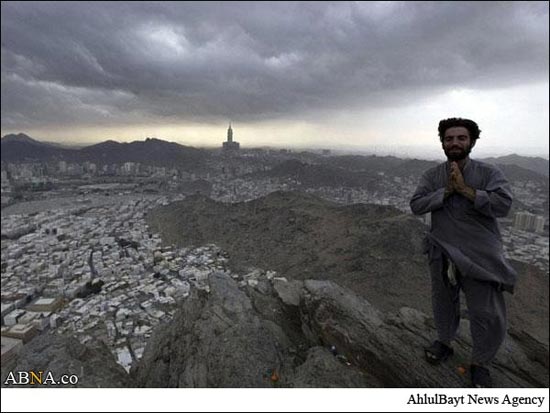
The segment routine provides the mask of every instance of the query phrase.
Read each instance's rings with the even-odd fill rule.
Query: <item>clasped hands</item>
[[[457,193],[462,195],[472,201],[476,200],[475,199],[475,189],[470,187],[465,184],[463,176],[457,163],[452,161],[450,164],[450,174],[445,191],[445,198],[456,192]]]

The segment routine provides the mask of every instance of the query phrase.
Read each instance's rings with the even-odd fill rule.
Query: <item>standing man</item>
[[[412,212],[418,215],[431,212],[431,229],[424,241],[425,252],[429,257],[432,288],[432,306],[438,338],[432,345],[424,349],[427,360],[436,365],[454,354],[451,344],[456,335],[460,319],[460,288],[464,291],[469,317],[473,345],[470,372],[473,387],[492,387],[492,382],[488,367],[496,354],[505,337],[507,327],[505,302],[503,292],[513,292],[517,274],[504,258],[500,232],[496,218],[506,216],[511,208],[512,196],[507,180],[499,169],[491,165],[470,159],[469,154],[480,135],[478,125],[471,119],[451,118],[440,121],[438,129],[441,142],[447,161],[425,172],[410,202]]]

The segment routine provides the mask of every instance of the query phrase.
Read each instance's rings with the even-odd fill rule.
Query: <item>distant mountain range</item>
[[[81,162],[88,161],[101,164],[132,162],[163,166],[179,166],[189,171],[203,169],[205,162],[211,155],[208,151],[148,137],[145,141],[134,141],[130,143],[121,143],[111,140],[88,146],[76,148],[50,142],[38,141],[23,133],[5,135],[1,140],[1,160],[5,162],[55,161]],[[403,159],[392,156],[381,156],[345,155],[321,158],[322,165],[305,164],[295,160],[286,161],[263,175],[281,177],[286,176],[296,178],[313,186],[325,185],[327,180],[331,185],[341,185],[353,187],[364,185],[374,173],[383,172],[395,176],[419,176],[424,171],[437,164],[437,162],[417,159]],[[549,177],[549,160],[539,157],[526,157],[515,154],[501,157],[479,159],[482,161],[498,165],[510,180],[540,180]]]
[[[547,177],[549,176],[549,160],[539,157],[526,157],[514,154],[509,155],[495,158],[494,157],[481,159],[488,163],[502,165],[515,165],[538,173]]]
[[[12,134],[1,138],[1,160],[7,162],[52,161],[82,162],[88,161],[100,164],[108,164],[130,162],[136,162],[153,165],[174,167],[178,166],[190,171],[204,168],[206,159],[210,156],[207,151],[157,139],[148,138],[144,141],[136,141],[129,143],[121,143],[110,140],[93,145],[80,148],[68,148],[49,143],[38,141],[22,133],[16,135]]]
[[[317,159],[319,163],[308,163],[293,159],[283,161],[269,170],[248,175],[250,179],[266,177],[294,179],[306,187],[345,187],[378,190],[383,183],[378,174],[383,172],[386,176],[404,178],[411,177],[417,180],[428,169],[437,165],[438,161],[433,161],[414,159],[403,159],[391,156],[382,156],[345,155]],[[535,170],[528,168],[530,158],[515,155],[523,166],[511,163],[505,163],[508,159],[501,163],[496,157],[496,164],[502,170],[509,181],[532,181],[544,184],[548,182],[548,174],[544,175]],[[541,158],[536,159],[545,161],[548,166],[548,161]],[[482,162],[488,162],[484,158]],[[532,165],[539,165],[537,162]]]
[[[43,142],[40,142],[33,139],[27,135],[22,133],[18,133],[20,134],[9,134],[2,137],[1,141],[2,143],[13,142],[23,142],[35,144],[43,144]]]
[[[44,141],[38,141],[23,133],[17,134],[9,134],[2,137],[2,143],[7,142],[25,142],[37,145],[47,146],[51,146],[59,148],[73,149],[77,149],[82,147],[86,145],[80,145],[76,143],[63,143]]]

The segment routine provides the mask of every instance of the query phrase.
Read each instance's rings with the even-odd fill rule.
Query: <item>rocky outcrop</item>
[[[75,374],[80,378],[77,387],[378,387],[469,387],[468,375],[461,372],[460,367],[467,367],[471,346],[468,321],[464,319],[455,345],[455,355],[442,366],[431,366],[424,360],[422,348],[434,338],[433,318],[416,309],[404,307],[395,312],[381,312],[367,300],[348,289],[326,280],[287,280],[270,272],[255,271],[245,276],[220,271],[210,273],[199,288],[192,288],[190,296],[179,303],[178,311],[170,322],[157,327],[139,363],[127,375],[104,344],[96,342],[81,344],[74,338],[47,334],[35,339],[23,348],[17,359],[2,364],[2,383],[9,372],[28,371],[50,372],[57,378],[64,374]],[[538,338],[523,330],[511,333],[502,347],[492,367],[494,382],[496,387],[548,387],[548,346]]]
[[[203,290],[195,290],[186,300],[169,325],[160,327],[150,340],[135,375],[138,385],[148,387],[268,387],[272,385],[273,373],[285,378],[280,369],[289,367],[284,364],[291,359],[289,351],[293,343],[278,323],[273,322],[273,318],[283,311],[283,306],[273,301],[270,310],[275,314],[262,317],[254,308],[254,301],[239,289],[235,281],[224,275],[217,274],[211,276],[209,282],[210,294]]]
[[[195,290],[183,303],[171,322],[158,328],[152,337],[139,364],[131,373],[135,385],[145,387],[461,387],[469,385],[468,376],[460,373],[458,367],[467,366],[470,347],[468,324],[465,320],[455,347],[455,356],[442,366],[430,366],[423,358],[422,347],[431,341],[434,329],[431,318],[416,309],[404,307],[395,313],[382,313],[365,299],[348,290],[329,281],[310,280],[287,282],[282,279],[258,278],[255,282],[239,283],[225,273],[217,272],[208,276],[209,290]],[[530,336],[522,337],[508,337],[493,366],[494,383],[499,387],[548,387],[548,346]]]
[[[129,376],[123,368],[117,364],[108,347],[99,341],[84,345],[72,337],[46,334],[39,337],[24,346],[18,357],[7,363],[2,363],[2,387],[10,372],[35,372],[44,371],[44,378],[49,371],[56,381],[63,375],[77,375],[78,383],[74,386],[57,386],[62,387],[128,387],[130,383]]]

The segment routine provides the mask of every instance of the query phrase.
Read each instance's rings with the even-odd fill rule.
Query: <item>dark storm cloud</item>
[[[201,120],[227,118],[244,120],[291,116],[307,111],[362,105],[378,106],[382,94],[394,100],[405,99],[440,88],[466,86],[489,88],[548,79],[548,4],[544,2],[479,2],[285,3],[169,2],[165,3],[81,2],[2,2],[2,127],[25,127],[59,123],[76,125],[129,123],[138,121]]]

